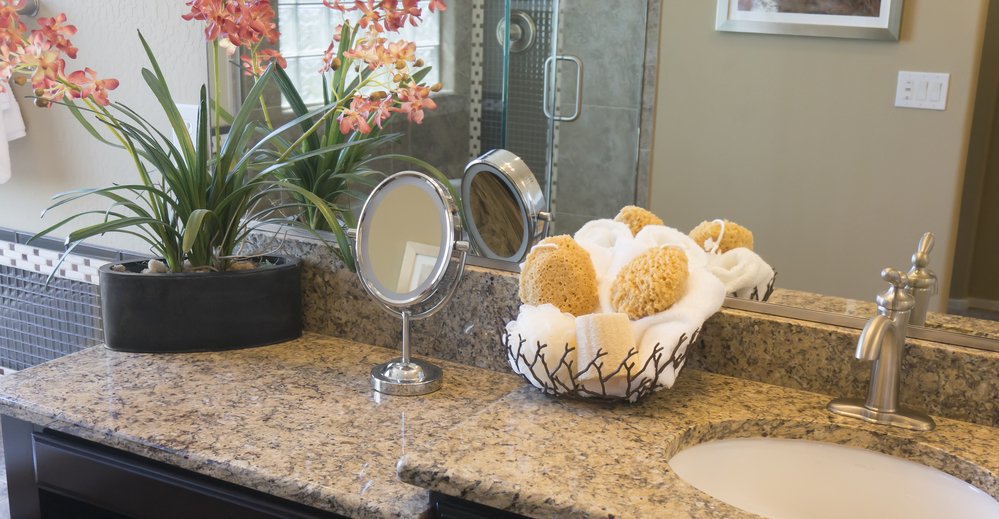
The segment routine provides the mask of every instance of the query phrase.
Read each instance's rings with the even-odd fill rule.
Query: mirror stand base
[[[401,357],[388,362],[374,366],[371,371],[371,382],[374,390],[384,394],[402,396],[416,396],[428,394],[437,391],[442,387],[443,377],[441,368],[428,362],[417,359],[410,359],[407,363]]]

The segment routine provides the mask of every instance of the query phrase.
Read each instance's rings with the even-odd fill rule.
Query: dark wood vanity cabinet
[[[336,518],[340,516],[279,498],[64,434],[7,416],[2,416],[2,432],[7,471],[11,518],[111,518],[122,517],[151,518],[204,517],[221,518]]]

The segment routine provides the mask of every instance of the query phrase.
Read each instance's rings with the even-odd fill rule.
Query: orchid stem
[[[213,40],[212,51],[212,70],[214,81],[214,125],[215,149],[217,153],[221,149],[221,137],[220,99],[221,90],[220,81],[219,46],[218,40]]]

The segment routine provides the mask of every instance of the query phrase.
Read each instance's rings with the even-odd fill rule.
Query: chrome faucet
[[[910,282],[907,275],[887,267],[880,276],[891,285],[885,292],[878,295],[876,299],[878,306],[877,314],[865,326],[860,335],[855,355],[860,360],[873,361],[870,384],[866,401],[858,398],[842,398],[831,401],[827,407],[833,413],[860,419],[869,422],[923,431],[933,430],[935,424],[931,417],[921,412],[897,405],[902,356],[904,352],[907,327],[911,313],[916,303],[907,288]]]
[[[907,274],[908,282],[907,286],[914,299],[914,305],[909,318],[909,325],[924,326],[926,318],[930,296],[937,293],[938,284],[936,275],[928,268],[929,260],[929,254],[933,247],[934,241],[934,236],[930,231],[923,234],[917,245],[917,250],[912,256],[912,265]]]

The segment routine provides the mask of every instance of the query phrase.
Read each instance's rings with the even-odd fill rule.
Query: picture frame
[[[899,40],[903,0],[717,0],[716,31],[722,31],[807,36],[886,40]]]

